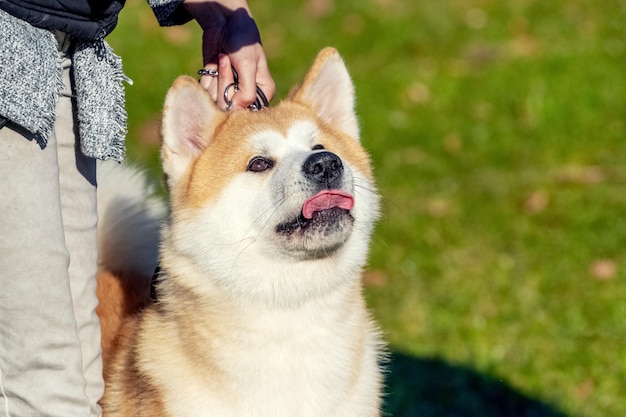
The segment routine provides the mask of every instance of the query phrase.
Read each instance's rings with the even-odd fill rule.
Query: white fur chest
[[[171,416],[269,417],[356,416],[378,415],[380,377],[377,362],[378,339],[362,305],[357,302],[341,309],[328,310],[326,306],[314,304],[298,311],[286,311],[279,314],[248,316],[243,327],[231,329],[206,342],[206,352],[198,351],[196,347],[186,346],[184,336],[172,348],[172,352],[157,359],[167,363],[154,364],[151,370],[161,370],[153,376],[161,384],[168,385],[169,396],[164,399]],[[163,368],[173,372],[162,373]]]

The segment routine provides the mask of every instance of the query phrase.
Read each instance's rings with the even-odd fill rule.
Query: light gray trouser
[[[66,56],[68,39],[58,35],[60,49],[64,56],[63,62],[65,90],[57,105],[54,132],[44,149],[9,125],[0,129],[0,416],[13,417],[39,416],[88,417],[102,414],[97,403],[103,392],[99,321],[94,313],[98,302],[95,295],[97,255],[95,160],[83,156],[78,149],[74,107],[70,80],[71,58]]]

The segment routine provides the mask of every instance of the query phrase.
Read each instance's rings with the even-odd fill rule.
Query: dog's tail
[[[110,162],[103,162],[98,165],[98,248],[99,252],[98,267],[98,285],[97,290],[99,301],[97,312],[101,322],[102,334],[103,360],[107,361],[117,335],[126,316],[133,313],[146,304],[150,298],[150,280],[157,264],[158,257],[160,228],[166,212],[166,207],[163,201],[155,196],[155,187],[151,185],[145,173],[132,167]]]
[[[98,200],[99,268],[116,271],[142,274],[153,273],[158,256],[159,232],[165,213],[165,203],[155,193],[155,186],[149,181],[145,172],[131,166],[108,162],[103,162],[98,167]]]

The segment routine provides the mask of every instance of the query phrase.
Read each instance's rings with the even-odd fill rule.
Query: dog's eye
[[[247,171],[256,172],[263,172],[273,167],[273,161],[265,157],[257,156],[250,160],[247,167]]]
[[[322,150],[326,148],[324,146],[320,144],[317,144],[312,147],[312,150]]]

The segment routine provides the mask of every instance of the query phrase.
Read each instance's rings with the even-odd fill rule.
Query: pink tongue
[[[305,201],[302,209],[302,213],[305,218],[311,219],[314,213],[336,207],[348,210],[352,209],[354,206],[354,199],[350,194],[337,190],[324,190]]]

